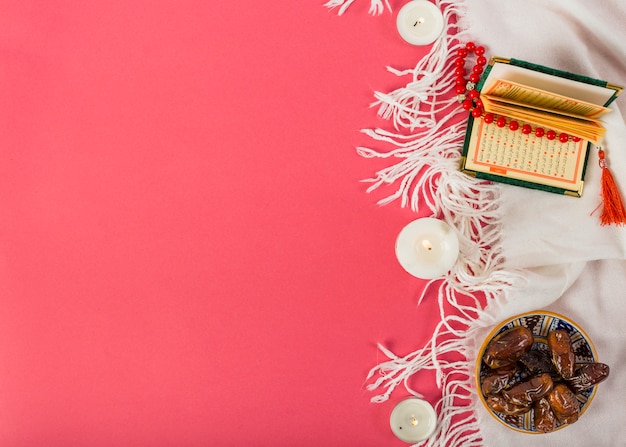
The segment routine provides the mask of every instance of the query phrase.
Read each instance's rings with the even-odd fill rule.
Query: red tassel
[[[603,207],[600,215],[601,225],[607,225],[614,224],[620,226],[626,224],[626,211],[618,188],[605,160],[605,152],[600,148],[598,152],[599,160],[599,164],[602,169],[601,182],[602,205]]]

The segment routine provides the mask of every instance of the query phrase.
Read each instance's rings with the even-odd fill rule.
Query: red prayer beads
[[[455,90],[458,96],[459,101],[464,109],[470,111],[474,117],[480,117],[483,113],[482,102],[478,105],[479,96],[479,92],[474,88],[479,81],[482,72],[488,60],[483,56],[485,52],[485,48],[481,46],[477,46],[472,42],[467,42],[464,48],[457,49],[457,56],[454,61],[456,81],[455,82],[456,87]],[[467,80],[465,78],[465,58],[471,53],[475,53],[477,57],[476,62]]]
[[[577,142],[581,140],[579,137],[571,136],[566,133],[558,133],[553,130],[545,130],[541,127],[537,127],[533,130],[532,125],[525,123],[520,126],[520,123],[514,119],[510,120],[503,116],[497,116],[492,113],[485,113],[483,104],[480,98],[480,93],[476,88],[482,74],[488,59],[484,56],[485,52],[485,48],[470,41],[457,50],[457,57],[453,60],[455,78],[455,90],[458,101],[463,109],[469,112],[475,118],[483,120],[487,124],[495,123],[498,127],[503,128],[508,127],[512,131],[520,130],[525,135],[529,135],[534,134],[537,138],[541,138],[545,136],[548,140],[554,140],[558,138],[559,142],[566,143],[571,140]],[[472,53],[476,54],[476,60],[467,79],[465,77],[466,71],[465,67],[466,63],[466,57]]]

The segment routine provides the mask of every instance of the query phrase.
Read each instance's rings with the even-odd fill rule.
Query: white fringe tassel
[[[436,124],[441,121],[436,119],[436,115],[443,113],[458,114],[458,105],[455,97],[440,101],[438,97],[447,93],[454,87],[456,77],[451,66],[452,60],[456,58],[456,51],[465,45],[461,42],[466,35],[466,31],[460,31],[453,35],[446,32],[437,40],[433,44],[427,56],[421,59],[413,69],[399,70],[387,66],[388,70],[398,76],[412,76],[412,80],[406,86],[388,94],[378,92],[374,93],[379,106],[379,114],[384,118],[388,119],[392,118],[395,129],[406,128],[412,131],[424,127],[431,129],[440,129],[443,123]],[[453,26],[450,19],[454,16],[461,19],[463,12],[459,7],[460,1],[440,0],[435,2],[440,9],[449,28]]]
[[[475,413],[479,400],[475,383],[474,366],[477,355],[476,348],[473,342],[476,333],[485,326],[495,323],[489,314],[484,312],[477,298],[454,288],[442,281],[438,291],[438,297],[441,320],[437,326],[431,339],[425,346],[403,357],[399,357],[379,343],[378,348],[389,360],[381,363],[369,371],[366,381],[374,381],[366,386],[371,391],[381,389],[385,391],[371,398],[371,402],[380,403],[386,401],[397,386],[402,385],[411,394],[423,399],[422,394],[411,388],[409,381],[417,372],[430,370],[436,372],[436,384],[442,391],[442,396],[434,406],[438,416],[438,423],[434,434],[420,445],[428,447],[482,447],[482,436]],[[487,300],[500,304],[502,295],[495,292]],[[459,311],[458,315],[446,315],[445,308],[450,305]],[[469,300],[470,304],[461,304],[458,300],[460,294]],[[454,360],[447,359],[452,355]],[[463,358],[459,359],[459,353]]]
[[[331,9],[339,7],[338,15],[342,15],[349,7],[355,0],[330,0],[323,6],[325,6]],[[370,6],[369,13],[373,15],[380,15],[383,11],[384,8],[382,0],[371,0]],[[391,11],[391,7],[388,1],[389,0],[385,0],[385,5],[390,13]]]
[[[459,260],[440,285],[438,291],[440,321],[429,343],[422,348],[401,358],[379,344],[379,349],[390,359],[373,368],[368,375],[368,381],[379,375],[367,388],[383,392],[371,398],[372,402],[385,402],[397,386],[402,384],[413,395],[423,397],[409,386],[409,378],[423,370],[436,370],[437,384],[443,393],[435,408],[440,418],[436,433],[421,445],[455,447],[482,446],[482,439],[475,412],[478,400],[474,383],[475,335],[479,329],[496,323],[492,317],[505,302],[510,291],[523,285],[521,272],[505,270],[502,266],[503,257],[499,245],[499,189],[495,185],[467,176],[458,170],[468,114],[461,109],[453,92],[455,87],[454,62],[458,49],[463,47],[467,31],[458,30],[457,34],[447,33],[432,45],[430,52],[412,70],[387,69],[398,76],[411,76],[411,82],[390,93],[376,92],[374,105],[381,116],[392,121],[395,133],[380,129],[363,129],[370,138],[392,148],[383,151],[358,146],[357,153],[366,158],[391,158],[397,160],[395,164],[377,172],[375,177],[367,180],[370,192],[382,186],[397,185],[395,192],[378,202],[382,205],[398,200],[418,213],[425,206],[435,215],[440,216],[456,230],[460,244]],[[463,19],[463,0],[435,0],[449,28],[454,27],[450,18]],[[342,6],[341,14],[354,0],[336,0],[328,3]],[[424,289],[420,302],[427,290],[440,280],[432,280]],[[482,307],[478,297],[485,299],[486,307]],[[458,357],[454,360],[446,359],[452,354]]]

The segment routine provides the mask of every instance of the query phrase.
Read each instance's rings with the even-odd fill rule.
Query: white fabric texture
[[[501,445],[550,446],[609,446],[626,445],[626,426],[621,423],[626,401],[621,391],[626,383],[626,330],[621,329],[621,319],[626,313],[626,305],[621,295],[626,288],[626,227],[600,227],[598,207],[600,203],[600,170],[595,152],[591,154],[583,197],[578,199],[513,186],[473,184],[481,193],[473,196],[457,185],[465,183],[448,166],[460,148],[458,137],[463,130],[453,126],[453,138],[447,139],[439,132],[403,139],[381,130],[367,132],[375,139],[398,147],[387,155],[362,148],[358,149],[363,156],[398,157],[401,161],[394,167],[379,173],[375,185],[398,182],[403,190],[391,198],[402,198],[402,205],[417,209],[416,194],[407,193],[412,186],[435,197],[426,205],[436,214],[441,214],[458,229],[462,244],[463,266],[447,277],[448,285],[439,288],[439,299],[456,302],[455,291],[486,293],[488,300],[487,308],[455,306],[462,311],[462,318],[456,322],[469,327],[461,331],[444,317],[433,338],[433,344],[402,358],[380,347],[391,360],[371,370],[382,374],[372,388],[385,387],[385,392],[372,400],[383,401],[406,377],[425,369],[437,369],[444,396],[437,406],[442,421],[436,436],[423,444],[430,446],[497,446]],[[488,415],[474,395],[471,402],[461,400],[474,415],[462,421],[473,436],[463,437],[463,426],[449,426],[449,417],[465,413],[445,397],[450,393],[472,394],[472,380],[466,376],[473,367],[478,346],[494,324],[517,314],[538,309],[548,309],[566,316],[581,325],[593,340],[601,360],[611,366],[611,377],[600,386],[593,403],[578,423],[548,435],[526,435],[507,429]],[[471,39],[487,48],[488,55],[515,58],[620,84],[626,84],[626,30],[626,7],[618,0],[579,2],[556,0],[550,2],[511,0],[434,0],[443,11],[461,14],[459,39]],[[604,143],[609,165],[621,189],[622,197],[626,198],[626,129],[623,116],[626,111],[626,98],[619,98],[605,121],[607,133]],[[396,112],[417,120],[409,108],[420,106],[410,101],[426,102],[428,86],[413,82],[389,95],[377,94],[377,99],[382,102],[380,112],[398,124]],[[448,35],[435,44],[430,56],[440,60],[445,51],[454,52],[453,30],[448,27]],[[430,175],[421,164],[434,161],[439,163],[442,182],[419,181],[417,174]],[[462,352],[468,360],[465,364],[440,362],[435,352]],[[474,233],[467,231],[476,221],[477,210],[487,216],[485,231]],[[437,341],[440,332],[458,338],[450,343]],[[424,143],[423,136],[436,137],[436,144]],[[335,5],[349,6],[353,1],[335,1]],[[412,72],[422,74],[423,63]],[[459,369],[460,380],[453,377],[455,368]],[[475,250],[471,246],[477,239],[480,243]],[[469,266],[475,277],[466,274]]]
[[[609,379],[599,386],[594,400],[579,422],[557,432],[545,435],[527,435],[508,430],[492,418],[480,405],[476,409],[485,446],[512,445],[538,446],[611,446],[626,445],[626,427],[622,422],[626,406],[626,396],[623,392],[626,382],[626,335],[622,320],[626,313],[626,302],[623,297],[626,285],[626,229],[622,227],[601,227],[598,223],[598,212],[593,213],[599,203],[600,173],[596,153],[590,155],[583,198],[577,199],[501,185],[501,246],[507,268],[520,267],[527,269],[528,286],[511,294],[507,305],[497,311],[499,321],[526,311],[546,308],[566,316],[581,325],[593,340],[600,360],[612,367]],[[491,0],[467,0],[467,28],[474,38],[487,46],[489,54],[520,59],[625,85],[626,81],[626,27],[626,5],[619,0],[580,2],[562,0],[549,2],[512,0],[506,2]],[[604,119],[607,132],[604,143],[610,168],[620,186],[622,197],[626,198],[626,127],[622,114],[626,109],[626,98],[620,97],[611,107],[615,110]],[[474,342],[479,345],[487,329],[479,331]]]

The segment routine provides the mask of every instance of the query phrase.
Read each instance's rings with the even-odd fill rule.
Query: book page
[[[607,107],[575,99],[536,88],[530,87],[506,80],[500,79],[495,79],[490,85],[488,89],[482,91],[484,94],[494,96],[503,100],[507,100],[514,104],[529,106],[547,111],[565,114],[572,116],[591,118],[596,118],[610,111]]]
[[[493,81],[499,79],[505,79],[512,82],[554,93],[582,101],[600,105],[604,105],[613,98],[616,93],[615,88],[611,88],[594,85],[557,76],[539,72],[531,69],[510,64],[505,62],[496,61],[489,72],[488,76],[484,81],[483,91],[489,90]]]
[[[494,124],[485,124],[483,120],[476,119],[473,123],[472,135],[470,139],[464,168],[468,170],[486,173],[529,182],[566,189],[578,193],[582,188],[582,175],[584,168],[587,145],[587,141],[561,143],[557,140],[549,140],[545,137],[539,138],[532,135],[524,135],[520,130],[512,131],[507,128],[501,128]]]
[[[596,144],[600,143],[605,133],[604,127],[597,121],[585,118],[566,116],[559,114],[546,111],[493,100],[494,97],[489,95],[481,95],[485,111],[539,126],[554,130],[560,133],[562,132],[589,140]]]

